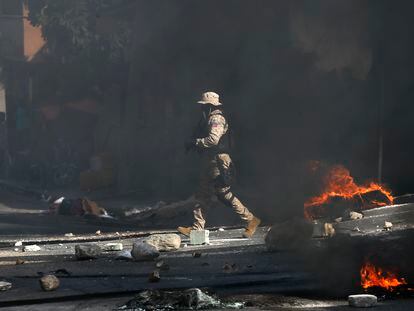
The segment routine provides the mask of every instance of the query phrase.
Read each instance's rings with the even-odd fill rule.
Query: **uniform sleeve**
[[[198,138],[196,142],[196,146],[202,148],[209,148],[218,145],[220,138],[224,135],[226,131],[226,127],[227,127],[225,118],[221,115],[215,115],[211,116],[208,123],[209,129],[209,135],[206,137],[202,138]]]

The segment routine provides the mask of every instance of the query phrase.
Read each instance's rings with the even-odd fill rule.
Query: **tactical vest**
[[[219,114],[223,116],[226,120],[226,122],[228,127],[226,133],[222,135],[218,144],[209,148],[204,149],[203,152],[214,155],[222,153],[230,153],[231,149],[230,128],[228,120],[225,115],[224,111],[220,110],[219,111],[215,110],[215,114]],[[206,117],[202,117],[198,125],[195,136],[198,138],[203,138],[208,136],[210,131],[209,126],[209,121],[211,114]]]

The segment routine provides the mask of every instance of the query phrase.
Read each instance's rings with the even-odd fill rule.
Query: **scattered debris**
[[[156,310],[160,311],[175,310],[196,310],[201,309],[205,310],[210,309],[238,309],[243,307],[244,303],[223,303],[218,299],[196,288],[186,290],[168,291],[148,290],[140,293],[125,305],[118,308],[117,310]]]
[[[193,252],[192,256],[195,258],[200,258],[202,255],[202,253],[198,251],[194,252]]]
[[[125,216],[127,217],[131,216],[135,216],[141,214],[145,212],[154,211],[161,207],[165,206],[167,204],[163,201],[159,201],[153,206],[148,206],[141,208],[133,208],[130,210],[124,212]]]
[[[360,227],[354,227],[352,230],[352,231],[356,232],[360,232],[362,231],[358,228]]]
[[[25,263],[26,262],[22,259],[18,258],[17,257],[15,265],[16,264],[17,265],[21,265]]]
[[[14,249],[15,252],[19,252],[21,250],[18,248],[14,248]]]
[[[95,233],[95,235],[101,235],[101,233],[102,235],[101,230],[97,230]]]
[[[384,230],[387,231],[391,230],[393,226],[393,224],[391,222],[385,221],[384,226]]]
[[[106,210],[101,207],[99,207],[97,203],[93,201],[86,199],[87,198],[70,199],[63,197],[61,197],[55,200],[50,197],[50,198],[46,200],[50,203],[49,210],[50,214],[64,215],[81,216],[90,215],[100,217],[104,217],[109,216]]]
[[[45,291],[53,291],[57,289],[59,287],[60,283],[59,279],[54,275],[45,275],[39,280],[41,288]]]
[[[132,254],[131,256],[131,251],[127,250],[122,250],[124,251],[119,252],[117,255],[116,259],[121,260],[129,260],[133,259]]]
[[[67,233],[63,236],[68,237],[72,237],[75,235],[72,233]]]
[[[350,220],[358,220],[363,218],[365,216],[361,213],[360,213],[352,211],[352,212],[349,213],[349,216]]]
[[[150,283],[151,282],[153,283],[155,282],[159,282],[161,278],[158,270],[153,271],[151,274],[150,274],[148,279]]]
[[[122,251],[123,249],[123,244],[121,243],[108,243],[104,245],[102,246],[104,247],[102,247],[104,251]]]
[[[209,230],[191,230],[190,235],[190,244],[195,245],[209,244]]]
[[[166,271],[170,269],[169,265],[167,264],[162,260],[161,260],[157,262],[156,263],[156,268],[158,268],[158,269]]]
[[[23,241],[18,241],[13,245],[16,247],[24,246],[23,245]]]
[[[177,234],[154,234],[144,239],[145,242],[153,246],[159,251],[161,252],[166,251],[170,251],[179,249],[181,244],[181,239],[179,235]]]
[[[324,226],[324,236],[327,237],[333,237],[335,234],[335,230],[332,224],[330,223],[325,223]]]
[[[39,246],[34,244],[35,245],[28,245],[24,246],[23,251],[26,252],[34,252],[39,251],[42,249]]]
[[[143,240],[133,243],[133,247],[131,253],[132,257],[137,261],[143,261],[152,260],[156,258],[160,255],[156,247],[144,242]]]
[[[223,228],[219,228],[218,231],[223,232],[226,230]]]
[[[375,306],[377,303],[377,298],[375,295],[363,294],[360,294],[356,295],[352,295],[348,296],[348,300],[350,307],[366,308]]]
[[[6,291],[10,289],[11,289],[12,285],[10,282],[2,281],[0,281],[0,291]]]
[[[99,245],[95,244],[85,244],[81,245],[76,245],[75,248],[75,254],[77,259],[79,260],[92,259],[96,258],[101,254],[102,250]]]

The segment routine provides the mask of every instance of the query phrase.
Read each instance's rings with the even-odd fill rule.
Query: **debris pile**
[[[136,297],[117,309],[118,310],[156,310],[160,311],[175,310],[187,310],[192,309],[194,310],[201,309],[205,310],[210,309],[239,309],[243,307],[244,303],[225,303],[197,288],[193,288],[187,290],[167,291],[149,290],[139,293]]]

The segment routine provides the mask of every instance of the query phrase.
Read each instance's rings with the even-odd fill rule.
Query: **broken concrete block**
[[[102,247],[104,251],[122,251],[123,249],[123,244],[121,243],[108,243],[104,245],[102,246],[104,247]]]
[[[116,259],[123,260],[129,260],[133,259],[132,254],[131,256],[131,251],[127,250],[122,250],[124,251],[119,252],[117,255]]]
[[[391,222],[385,221],[384,226],[384,230],[385,230],[387,231],[392,229],[393,225]]]
[[[131,254],[134,260],[139,261],[143,261],[152,260],[160,256],[159,252],[156,247],[143,241],[139,241],[134,243],[133,244],[133,248],[131,252]]]
[[[23,250],[25,251],[23,252],[34,252],[39,251],[42,249],[37,245],[26,245],[28,246],[24,246]]]
[[[4,281],[0,281],[0,291],[6,291],[10,289],[11,289],[12,285],[11,283]]]
[[[59,279],[56,276],[52,275],[45,275],[39,280],[41,288],[45,291],[51,291],[55,290],[59,287],[60,283]]]
[[[156,234],[148,237],[143,240],[148,244],[152,245],[157,248],[157,250],[161,252],[166,251],[170,251],[179,249],[181,244],[181,237],[177,234]]]
[[[195,245],[209,244],[209,230],[192,230],[190,233],[190,244]]]
[[[377,298],[375,295],[363,294],[360,294],[356,295],[352,295],[348,296],[348,301],[350,306],[353,307],[366,308],[375,306],[377,303]]]
[[[94,244],[84,244],[82,245],[76,245],[75,248],[75,254],[78,260],[92,259],[96,258],[102,253],[102,249],[98,245]]]
[[[362,213],[354,212],[350,212],[349,214],[349,218],[352,220],[356,220],[361,219],[364,217]]]
[[[160,272],[156,270],[154,271],[150,274],[148,279],[150,283],[151,282],[159,282],[161,278],[159,273]]]

